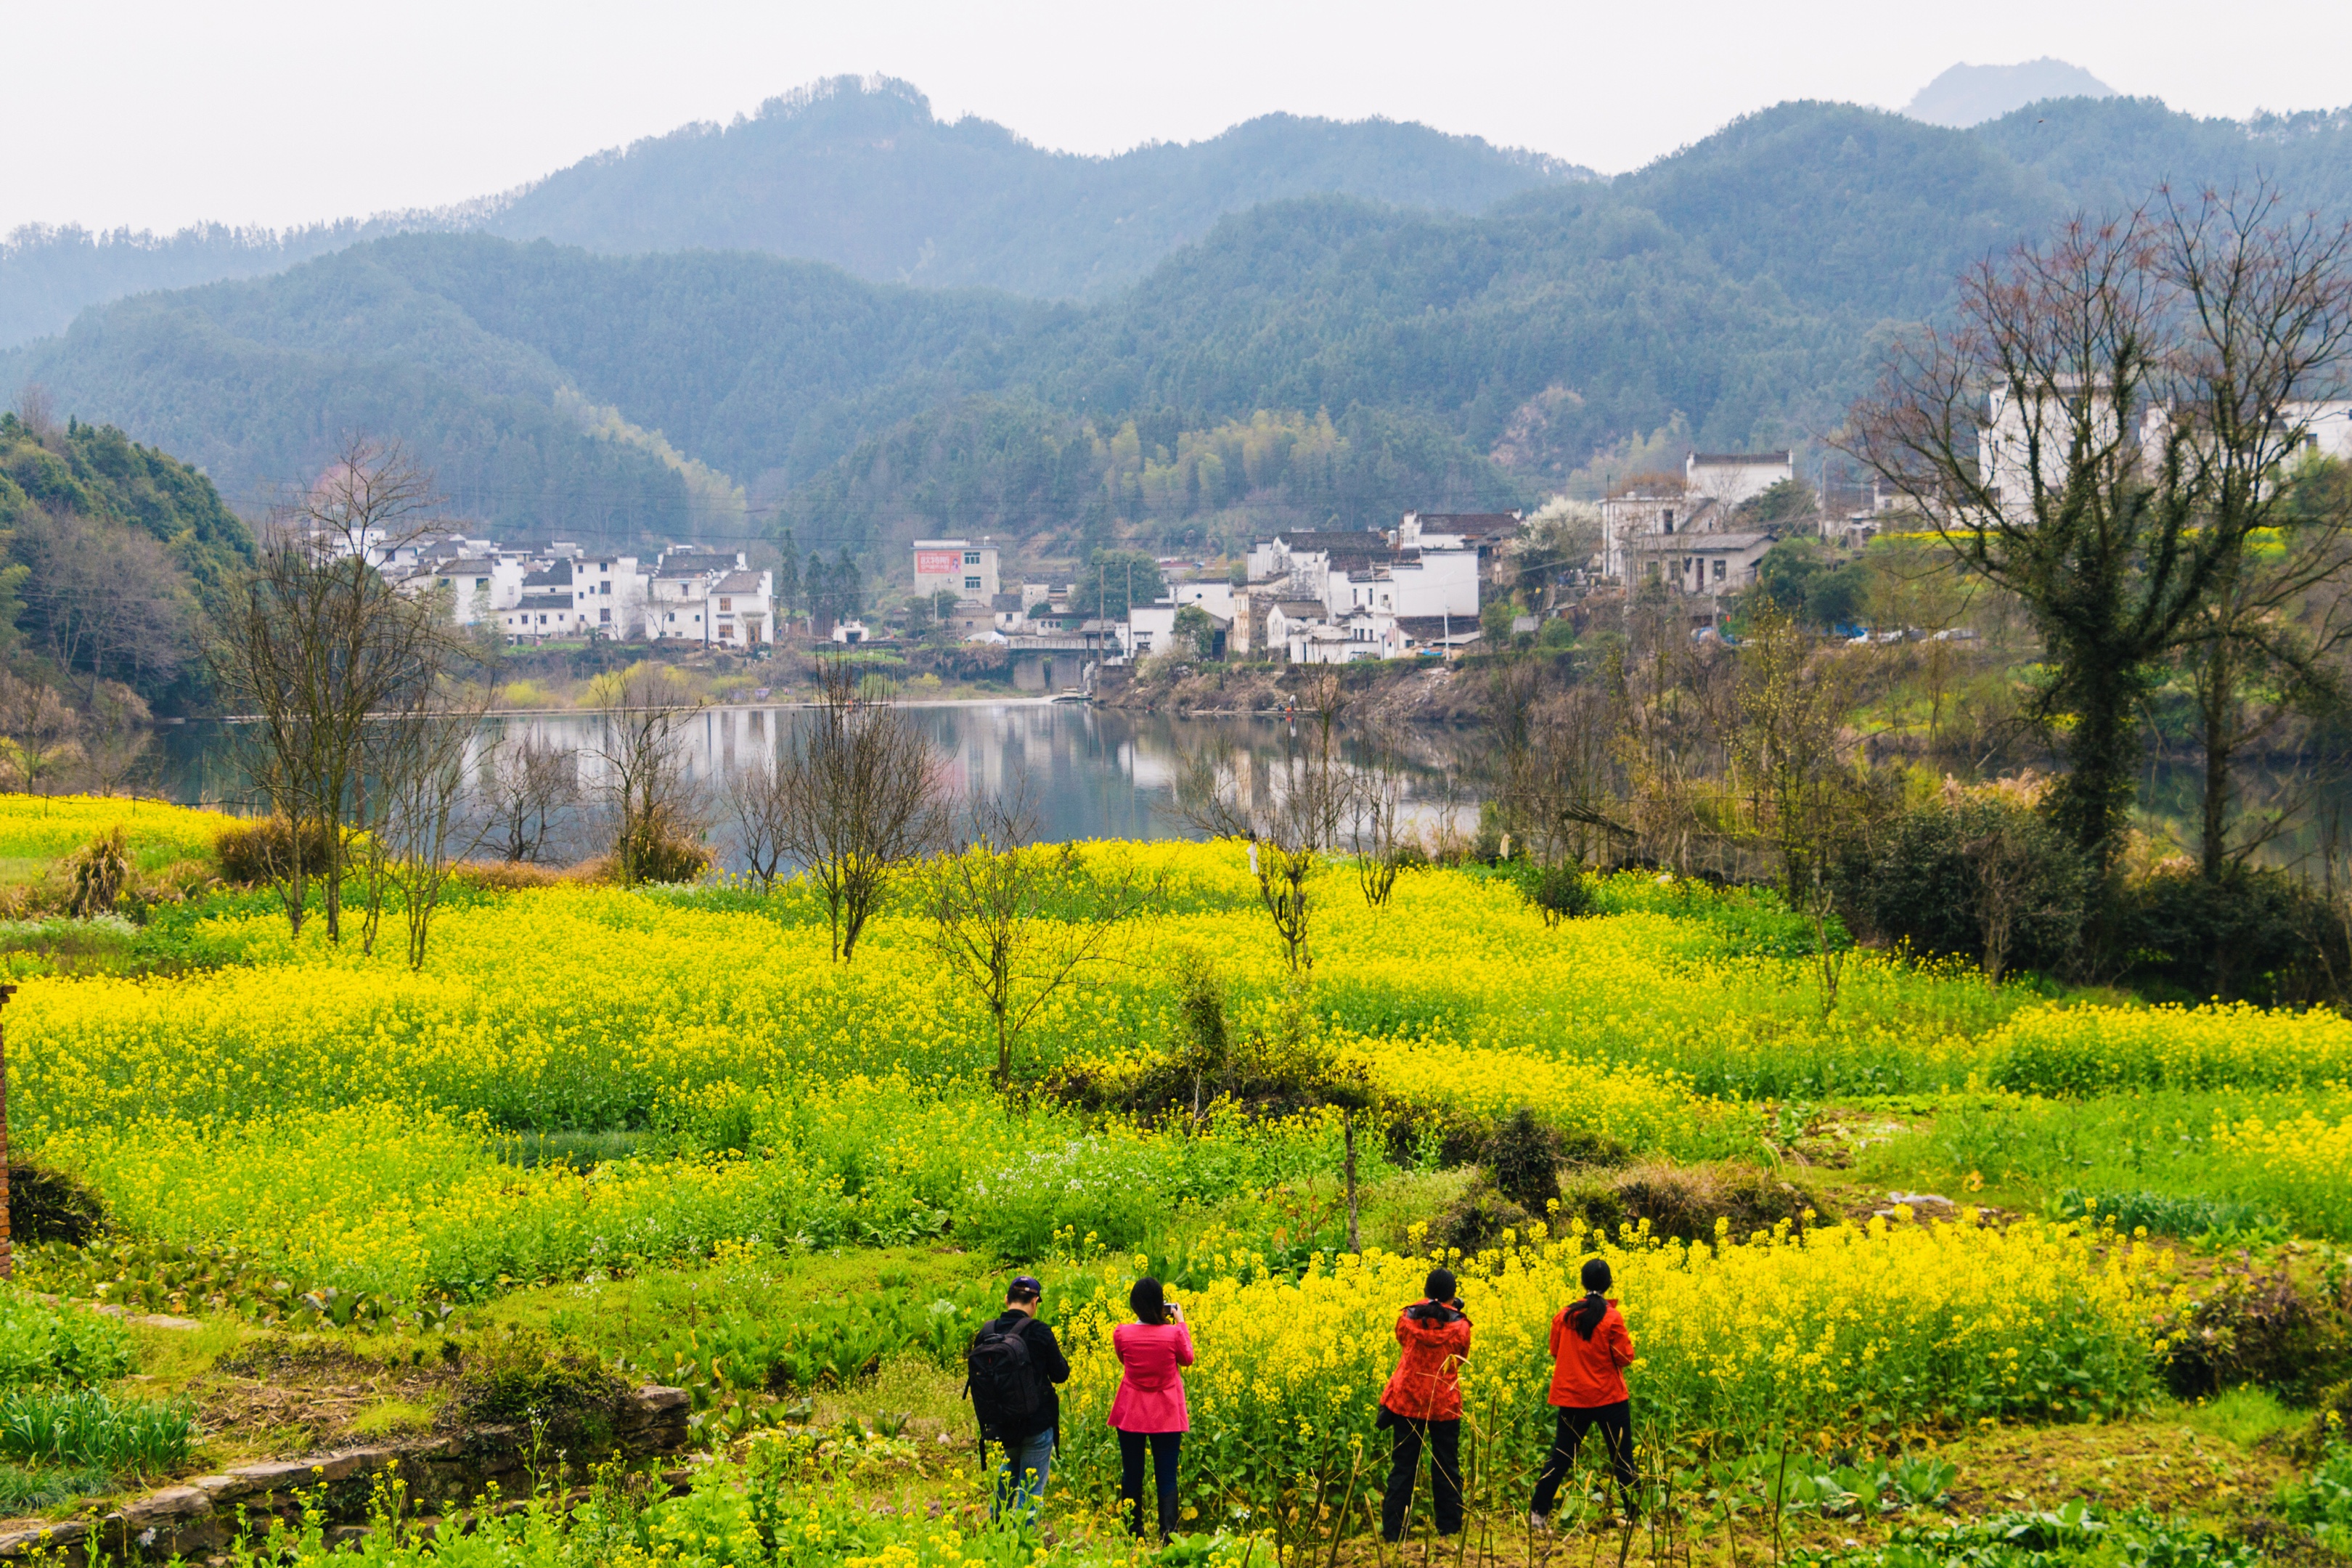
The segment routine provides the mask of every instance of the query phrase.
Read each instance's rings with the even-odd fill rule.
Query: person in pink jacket
[[[1178,1458],[1181,1436],[1189,1428],[1189,1417],[1180,1368],[1192,1364],[1195,1353],[1179,1304],[1166,1300],[1160,1281],[1145,1276],[1133,1286],[1129,1299],[1137,1321],[1115,1328],[1112,1345],[1124,1371],[1108,1420],[1118,1435],[1120,1447],[1122,1504],[1133,1504],[1132,1531],[1142,1535],[1142,1479],[1147,1445],[1150,1455],[1157,1498],[1160,1539],[1165,1543],[1176,1524]]]

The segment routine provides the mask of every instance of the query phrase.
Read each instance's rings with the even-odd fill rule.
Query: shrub
[[[482,1424],[519,1426],[543,1422],[551,1432],[599,1437],[608,1434],[628,1385],[597,1361],[555,1351],[534,1334],[509,1331],[487,1337],[463,1354],[456,1405],[467,1420]]]
[[[1557,1171],[1559,1157],[1559,1142],[1552,1131],[1538,1121],[1531,1110],[1522,1105],[1498,1124],[1484,1150],[1481,1162],[1496,1190],[1530,1214],[1545,1214],[1548,1204],[1559,1196]]]
[[[97,835],[68,863],[74,889],[68,911],[79,920],[112,912],[133,872],[126,828],[120,824]]]
[[[215,839],[215,850],[225,880],[246,886],[257,886],[269,882],[291,863],[295,840],[293,826],[282,816],[256,819],[225,830]],[[301,827],[300,854],[304,867],[314,869],[327,865],[331,856],[328,832],[322,824],[306,821]]]
[[[86,1246],[101,1226],[105,1214],[98,1197],[69,1176],[35,1165],[11,1163],[7,1168],[9,1225],[12,1239],[20,1245],[56,1242],[76,1247]]]
[[[2237,868],[2211,882],[2192,872],[2152,875],[2123,889],[2120,921],[2131,958],[2125,977],[2144,989],[2168,990],[2189,1001],[2247,999],[2269,1005],[2308,1004],[2339,992],[2348,973],[2344,927],[2318,889],[2280,869]]]
[[[1526,1237],[1534,1223],[1534,1216],[1484,1181],[1476,1184],[1455,1203],[1437,1216],[1431,1228],[1432,1240],[1444,1246],[1460,1249],[1465,1255],[1474,1255],[1500,1244],[1506,1230]]]
[[[110,1320],[83,1311],[52,1307],[14,1286],[0,1286],[0,1386],[47,1384],[86,1384],[121,1376],[129,1371],[131,1360],[131,1343],[123,1330]]]
[[[1844,856],[1838,868],[1839,902],[1859,933],[1928,953],[1963,955],[1980,964],[1986,961],[1988,903],[2006,905],[2009,929],[2002,967],[2055,972],[2074,963],[2096,879],[2078,851],[2038,814],[2009,798],[1971,796],[1906,811],[1871,845]]]
[[[2176,1392],[2185,1396],[2208,1395],[2242,1383],[2260,1384],[2294,1401],[2309,1400],[2352,1371],[2352,1334],[2347,1334],[2347,1284],[2340,1279],[2330,1292],[2307,1291],[2298,1287],[2284,1267],[2224,1266],[2205,1284],[2203,1295],[2159,1323],[2161,1332],[2170,1342],[2166,1373]]]
[[[1561,920],[1581,918],[1594,911],[1595,893],[1580,867],[1570,863],[1544,867],[1538,879],[1531,897],[1548,926],[1556,926]]]
[[[1806,1201],[1801,1190],[1753,1166],[1729,1162],[1683,1166],[1652,1163],[1616,1172],[1588,1172],[1572,1180],[1561,1194],[1563,1218],[1579,1219],[1597,1230],[1613,1233],[1620,1226],[1647,1222],[1653,1235],[1687,1241],[1714,1240],[1721,1225],[1738,1240],[1785,1222],[1801,1231]]]

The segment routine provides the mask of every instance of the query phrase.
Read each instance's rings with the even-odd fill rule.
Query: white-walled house
[[[1794,479],[1793,454],[1790,450],[1759,453],[1688,453],[1685,463],[1685,493],[1690,500],[1708,499],[1728,510],[1763,493],[1773,485]]]
[[[1175,605],[1198,605],[1210,615],[1227,621],[1234,619],[1235,588],[1229,581],[1219,580],[1180,581],[1171,584],[1171,595]]]
[[[525,572],[521,564],[492,558],[448,560],[415,574],[404,584],[425,591],[442,590],[449,593],[453,616],[459,626],[468,626],[493,619],[499,612],[513,607],[520,602]]]
[[[554,638],[572,638],[595,635],[595,610],[586,604],[575,605],[573,594],[567,592],[541,594],[523,600],[513,608],[499,613],[501,629],[510,641],[535,641]]]
[[[1000,592],[997,546],[983,540],[976,542],[963,539],[916,540],[911,546],[915,594],[925,596],[945,590],[960,600],[991,601]]]
[[[647,636],[656,640],[705,644],[713,640],[715,606],[710,603],[711,591],[719,580],[743,566],[741,556],[723,556],[688,550],[666,552],[651,574],[646,606]]]
[[[706,593],[706,612],[711,645],[723,647],[745,647],[772,644],[775,630],[772,599],[772,574],[767,571],[739,570],[721,576]]]
[[[1129,658],[1139,658],[1167,647],[1173,637],[1173,624],[1178,606],[1171,601],[1149,605],[1130,605],[1126,621],[1119,628],[1119,639],[1123,652]]]

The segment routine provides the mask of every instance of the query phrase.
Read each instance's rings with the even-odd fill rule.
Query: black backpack
[[[968,1388],[977,1418],[983,1430],[995,1430],[1008,1421],[1017,1424],[1034,1414],[1039,1405],[1037,1384],[1027,1342],[1019,1327],[1000,1327],[993,1321],[975,1337],[967,1353]]]

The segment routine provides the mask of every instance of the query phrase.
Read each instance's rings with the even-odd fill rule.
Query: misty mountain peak
[[[2060,98],[2110,98],[2117,94],[2084,68],[2046,57],[2012,65],[1954,64],[1918,91],[1903,111],[1911,117],[1932,124],[1965,128],[1993,120],[2034,101]]]

